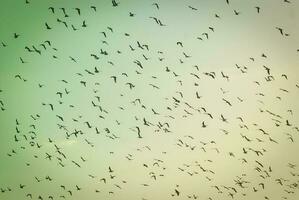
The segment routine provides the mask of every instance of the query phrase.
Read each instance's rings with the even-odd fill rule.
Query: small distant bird
[[[82,23],[82,27],[87,27],[87,26],[85,19]]]
[[[48,9],[53,13],[55,13],[55,11],[54,7],[49,7]]]
[[[17,39],[20,35],[16,33],[14,33],[14,38]]]
[[[178,197],[180,194],[180,192],[176,189],[175,188],[175,192]]]
[[[47,29],[47,30],[51,30],[52,29],[46,22],[45,25]]]
[[[213,27],[209,27],[209,29],[213,32],[214,32],[214,28]]]
[[[152,5],[156,6],[157,9],[159,9],[159,7],[158,3],[153,3]]]
[[[22,64],[27,63],[21,58],[23,57],[19,57]]]
[[[78,15],[81,15],[81,11],[80,8],[73,8],[77,11]]]
[[[107,27],[107,29],[111,31],[112,33],[113,31],[113,29],[111,27]]]
[[[90,6],[90,8],[94,10],[96,13],[96,6]]]
[[[256,6],[255,8],[257,9],[257,13],[260,13],[260,7]]]
[[[194,10],[199,10],[196,8],[191,6],[187,6],[191,9]]]
[[[208,40],[209,38],[208,33],[202,33],[202,35],[205,35]]]
[[[278,29],[280,33],[282,35],[284,35],[283,30],[282,28],[278,27],[276,27],[277,31]]]
[[[112,0],[112,4],[114,8],[115,7],[118,6],[119,2],[118,4],[115,0]]]
[[[237,15],[241,14],[239,13],[241,12],[239,12],[235,10],[234,9],[234,14]]]

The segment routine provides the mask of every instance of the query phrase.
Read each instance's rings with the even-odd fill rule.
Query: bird
[[[47,30],[51,30],[52,29],[46,22],[45,25]]]
[[[284,35],[283,29],[279,27],[274,27],[281,33],[279,34]]]
[[[14,39],[15,39],[19,38],[20,34],[14,33]]]
[[[139,133],[141,132],[139,127],[137,125],[136,127],[138,138],[142,138],[141,134]]]
[[[96,6],[90,6],[90,8],[94,10],[96,13],[97,9]]]
[[[240,12],[235,10],[234,9],[234,13],[237,17],[240,13]]]
[[[158,10],[159,8],[159,7],[158,3],[153,3],[152,5],[156,7]]]
[[[6,46],[8,45],[3,42],[1,42],[1,43],[3,47],[8,47]]]
[[[260,7],[259,6],[255,6],[255,7],[257,11],[257,13],[260,13]]]
[[[22,57],[19,57],[20,60],[22,64],[24,64],[28,62],[24,61]]]
[[[107,27],[107,29],[111,31],[113,34],[113,29],[111,27]]]
[[[215,31],[214,27],[208,27],[213,33]]]
[[[209,37],[208,33],[203,33],[201,34],[206,36],[206,39],[209,39]]]
[[[83,188],[80,188],[77,184],[76,186],[76,190],[79,191]]]
[[[87,21],[83,20],[82,25],[82,27],[86,28],[87,26],[86,22]]]
[[[227,100],[223,98],[221,99],[230,106],[232,106],[232,104]]]
[[[221,119],[223,122],[227,122],[227,119],[225,118],[224,117],[221,113]]]
[[[118,5],[119,3],[114,0],[112,0],[112,3],[113,7],[119,6]]]
[[[192,10],[198,10],[198,9],[194,7],[189,5],[188,8],[190,8]]]
[[[176,189],[175,188],[175,192],[178,197],[180,194],[180,192]]]
[[[81,15],[81,9],[79,8],[73,8],[77,11],[78,15]]]

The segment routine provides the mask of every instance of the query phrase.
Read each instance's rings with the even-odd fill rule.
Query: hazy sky
[[[23,1],[2,0],[0,10],[0,153],[0,200],[27,199],[129,199],[208,199],[212,200],[223,199],[298,199],[299,178],[298,159],[299,121],[299,36],[299,3],[295,0],[288,2],[281,0],[228,0],[171,0],[152,1],[146,0],[118,0],[115,7],[111,1],[39,1],[35,0]]]

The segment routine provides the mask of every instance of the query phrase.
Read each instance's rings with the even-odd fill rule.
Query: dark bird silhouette
[[[83,122],[87,125],[88,128],[92,128],[92,127],[89,122],[85,121],[87,122]]]
[[[73,162],[77,167],[81,168],[81,166],[76,162],[72,160],[72,164]]]
[[[115,7],[119,5],[119,3],[114,0],[112,0],[112,6]]]
[[[48,8],[54,15],[55,11],[54,7],[50,7]]]
[[[45,25],[47,30],[51,30],[52,29],[46,22]]]
[[[270,68],[269,68],[264,65],[263,66],[266,71],[269,76],[270,74]]]
[[[221,113],[221,119],[223,122],[227,122],[227,119],[225,118],[224,117]]]
[[[260,13],[260,7],[256,6],[255,9],[256,7],[257,13]]]
[[[198,9],[189,5],[188,7],[192,10],[198,10]]]
[[[137,126],[135,127],[137,131],[138,138],[142,138],[141,134],[139,133],[141,132],[139,127]]]
[[[64,17],[69,17],[66,13],[66,9],[64,8],[60,8],[62,11],[64,15]]]
[[[19,57],[20,60],[22,64],[24,64],[28,62],[24,61],[22,57]]]
[[[206,128],[207,126],[203,120],[202,123],[202,128]]]
[[[286,74],[282,74],[281,76],[285,78],[287,81],[288,78]]]
[[[180,194],[180,192],[176,189],[175,188],[175,192],[178,197]]]
[[[14,37],[15,39],[19,38],[20,34],[14,33]]]
[[[209,37],[208,33],[202,33],[202,35],[205,35],[208,40],[209,38]]]
[[[281,33],[279,34],[284,35],[283,30],[283,29],[279,27],[274,27]]]
[[[113,29],[111,27],[107,27],[107,29],[111,31],[113,34]]]
[[[179,44],[182,48],[183,46],[182,42],[178,41],[177,44],[178,46]]]
[[[1,43],[3,47],[8,47],[6,46],[8,45],[3,42],[1,42]]]
[[[90,54],[90,57],[91,55],[94,59],[98,60],[100,58],[98,56],[94,54]]]
[[[151,5],[154,5],[158,10],[159,8],[159,7],[158,3],[154,3]]]
[[[239,12],[235,10],[234,9],[234,14],[238,16],[240,13],[241,12]]]
[[[132,89],[136,86],[135,85],[129,82],[127,82],[126,85],[129,85],[129,88]]]
[[[76,190],[79,191],[83,188],[80,188],[77,184],[76,186]]]
[[[64,121],[63,117],[62,117],[58,115],[55,116],[57,117],[62,121]]]
[[[90,8],[94,10],[96,12],[97,11],[96,6],[90,6]]]
[[[117,80],[117,77],[115,76],[110,76],[110,78],[112,78],[114,82],[115,84]]]
[[[73,8],[77,11],[78,15],[81,15],[81,11],[80,8]]]
[[[73,25],[71,25],[71,26],[73,30],[73,31],[77,31],[78,29]]]
[[[83,28],[87,27],[86,21],[84,20],[83,20],[82,25],[82,27],[85,27]]]
[[[230,106],[232,106],[232,104],[227,100],[223,98],[221,99]]]

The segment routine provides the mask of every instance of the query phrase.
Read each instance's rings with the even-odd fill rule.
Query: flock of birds
[[[264,199],[268,200],[283,199],[298,199],[299,179],[298,159],[296,155],[299,134],[298,115],[299,80],[293,70],[294,66],[275,66],[272,50],[261,50],[256,46],[254,55],[238,54],[239,58],[210,56],[205,51],[221,33],[221,28],[227,18],[238,20],[249,13],[259,19],[265,18],[263,5],[254,5],[247,9],[238,9],[239,1],[221,0],[215,2],[226,10],[214,10],[198,5],[201,1],[162,2],[142,1],[106,1],[103,6],[96,4],[74,6],[72,1],[65,7],[54,5],[40,7],[35,0],[17,2],[29,12],[36,10],[48,18],[35,26],[33,31],[40,32],[40,36],[24,41],[29,30],[9,33],[8,39],[1,41],[0,55],[9,52],[10,60],[2,64],[12,69],[0,71],[0,78],[10,81],[0,81],[0,114],[2,139],[5,152],[1,152],[1,166],[0,189],[0,199],[97,199],[203,199],[207,200],[228,199]],[[171,17],[175,11],[168,8],[172,3],[181,5],[180,10],[190,20],[190,26],[197,21],[200,28],[195,34],[177,26],[188,27],[189,22],[172,22]],[[286,41],[291,38],[296,38],[296,34],[285,26],[270,25],[268,29],[272,32],[276,40]],[[217,67],[201,63],[206,55],[210,59],[226,59],[232,64]],[[296,7],[294,0],[269,1],[269,4],[278,4],[285,9]],[[287,49],[289,53],[299,59],[299,49]],[[10,46],[18,46],[22,51],[14,51]],[[209,17],[205,25],[201,17]],[[112,24],[106,24],[105,19],[110,20]],[[153,14],[145,16],[149,12]]]

